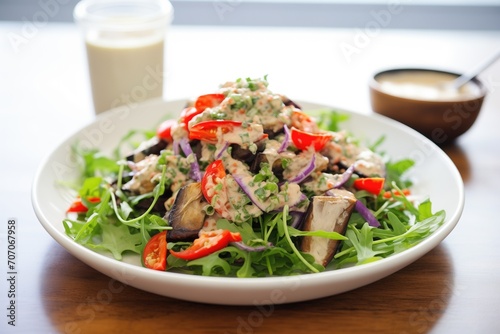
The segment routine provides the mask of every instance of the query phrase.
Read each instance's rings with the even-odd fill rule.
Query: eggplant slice
[[[196,238],[201,228],[203,227],[206,215],[203,209],[208,203],[205,200],[201,190],[201,186],[200,182],[197,182],[186,185],[179,190],[171,210],[168,214],[168,220],[172,229],[167,233],[169,241],[191,240]]]
[[[145,142],[139,147],[126,157],[126,160],[134,162],[138,162],[142,160],[146,157],[152,154],[156,155],[160,155],[161,151],[167,147],[168,143],[165,141],[156,137],[152,137],[151,139]]]
[[[160,196],[155,204],[151,210],[151,211],[156,213],[161,216],[164,216],[166,213],[165,203],[172,194],[172,192],[168,190],[164,193],[164,194]],[[150,207],[153,201],[153,198],[149,197],[141,200],[133,207],[141,212],[146,212]]]
[[[255,159],[250,167],[250,171],[256,174],[260,171],[262,163],[268,163],[272,162],[271,168],[274,174],[278,179],[283,180],[283,175],[284,169],[282,163],[282,158],[278,156],[274,155],[270,155],[263,153],[258,153]]]
[[[287,97],[283,95],[280,95],[281,99],[283,102],[285,106],[292,106],[296,108],[301,110],[302,108],[302,107]]]
[[[314,231],[321,230],[330,232],[333,231],[344,235],[352,212],[355,206],[356,200],[355,196],[351,192],[340,189],[332,189],[331,191],[336,196],[313,196],[303,222],[303,230],[308,231]],[[307,236],[302,239],[301,246],[302,251],[312,255],[317,263],[326,266],[332,259],[341,241],[315,236],[311,237]]]
[[[265,142],[262,140],[255,142],[256,146],[257,146],[257,150],[254,152],[247,148],[245,148],[237,144],[232,144],[230,145],[231,149],[231,157],[234,159],[245,162],[245,163],[250,164],[253,162],[257,154],[265,150]]]

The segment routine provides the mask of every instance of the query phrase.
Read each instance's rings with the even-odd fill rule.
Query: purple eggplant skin
[[[255,174],[259,172],[261,168],[261,164],[264,163],[269,163],[268,157],[263,153],[258,153],[250,166],[250,171]],[[271,167],[273,173],[279,180],[283,180],[283,175],[284,169],[282,164],[282,160],[283,159],[279,158],[274,160],[273,164]]]
[[[281,99],[283,102],[285,106],[292,106],[298,109],[302,109],[302,107],[287,97],[283,95],[280,95]]]
[[[351,215],[356,203],[356,198],[351,192],[341,189],[331,189],[332,196],[313,196],[303,220],[302,225],[304,231],[312,231],[321,230],[329,232],[336,232],[344,235]],[[331,261],[340,244],[340,240],[333,240],[321,237],[311,236],[307,236],[302,238],[300,247],[302,251],[312,255],[318,264],[325,266]]]
[[[169,241],[194,240],[197,236],[204,224],[206,213],[205,215],[204,207],[209,204],[205,200],[201,190],[201,185],[199,181],[195,183],[191,183],[181,188],[178,192],[171,210],[167,214],[167,218],[172,229],[167,233]]]
[[[164,140],[160,139],[156,136],[145,142],[145,145],[138,148],[136,150],[126,157],[126,160],[134,162],[138,162],[142,160],[147,156],[153,154],[160,155],[161,151],[167,147],[168,143]]]
[[[162,216],[166,214],[165,202],[167,201],[172,194],[171,190],[166,192],[166,193],[159,197],[157,201],[151,210],[151,212],[156,213],[160,216]],[[140,211],[141,212],[146,212],[150,207],[153,201],[153,198],[149,197],[151,198],[146,198],[139,201],[134,207],[134,209],[136,209]]]
[[[262,140],[255,143],[257,145],[257,149],[254,154],[250,149],[242,147],[241,146],[236,144],[232,144],[230,145],[231,149],[231,157],[234,159],[245,162],[245,163],[250,164],[254,161],[256,155],[265,150],[265,141],[262,141]]]

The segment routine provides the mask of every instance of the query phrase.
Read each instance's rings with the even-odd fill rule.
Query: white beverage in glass
[[[133,106],[140,102],[156,97],[161,97],[163,92],[163,77],[164,47],[166,30],[172,19],[172,8],[169,2],[165,0],[84,0],[79,3],[75,9],[75,19],[83,28],[85,40],[93,100],[96,113],[123,105]]]

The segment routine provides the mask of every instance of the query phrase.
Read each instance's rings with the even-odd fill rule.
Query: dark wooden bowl
[[[432,72],[443,73],[459,77],[459,74],[450,72],[428,69],[414,69],[410,68],[406,69],[393,69],[379,72],[372,77],[369,84],[370,96],[372,109],[377,113],[384,115],[407,125],[418,131],[439,145],[448,144],[467,131],[474,123],[479,113],[487,91],[482,82],[475,78],[471,81],[479,88],[479,95],[472,97],[466,97],[462,99],[436,100],[427,100],[397,96],[390,93],[382,89],[381,85],[377,78],[385,74],[394,73],[402,73],[405,71]]]

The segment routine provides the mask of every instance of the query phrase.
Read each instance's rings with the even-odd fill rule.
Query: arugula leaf
[[[88,197],[101,197],[102,190],[102,186],[101,185],[103,180],[102,177],[89,177],[84,180],[84,181],[79,191],[79,195],[82,200],[86,199]]]
[[[229,263],[219,257],[220,251],[218,251],[202,258],[194,260],[187,262],[187,266],[201,266],[202,270],[202,275],[207,276],[217,276],[217,269],[221,269],[224,275],[229,275],[231,271],[231,267]]]
[[[82,182],[87,178],[98,176],[107,176],[116,174],[119,170],[119,166],[116,160],[107,157],[102,154],[99,150],[95,149],[84,149],[78,145],[80,143],[75,143],[77,144],[72,145],[71,150],[72,155],[78,160],[80,161]]]
[[[423,220],[432,216],[432,204],[429,199],[427,199],[419,205],[418,209],[419,215],[418,213],[418,218],[419,220]]]
[[[296,237],[301,236],[299,237],[308,236],[315,236],[322,237],[334,240],[347,240],[348,238],[341,234],[336,232],[329,232],[321,230],[311,231],[302,231],[294,228],[290,226],[288,226],[288,232],[290,236]]]
[[[255,272],[255,270],[252,266],[252,258],[250,254],[251,253],[241,251],[235,248],[234,249],[238,251],[239,251],[241,255],[244,259],[244,262],[240,269],[236,272],[237,277],[250,277],[254,276]]]
[[[373,245],[373,233],[372,229],[366,222],[360,230],[354,228],[350,228],[346,231],[346,235],[352,243],[356,251],[357,263],[358,265],[376,261],[381,259],[383,257],[377,256],[377,255],[383,252],[374,250]]]
[[[385,141],[386,137],[385,135],[382,135],[372,144],[368,146],[369,149],[374,152],[377,152],[381,144]]]
[[[319,118],[317,123],[320,128],[324,130],[335,132],[340,131],[340,123],[349,120],[349,115],[333,109],[331,110],[309,111],[308,113],[314,114],[319,114],[318,118]]]
[[[406,232],[406,228],[404,224],[401,221],[393,212],[389,212],[387,216],[388,216],[388,222],[391,226],[393,230],[393,234],[396,235],[401,235],[405,233]]]
[[[429,217],[412,225],[406,234],[406,238],[414,238],[420,240],[426,237],[431,234],[444,222],[446,215],[444,210],[442,210]]]
[[[254,240],[262,240],[254,231],[251,225],[247,222],[241,223],[233,223],[225,219],[219,219],[216,224],[218,229],[223,229],[228,230],[232,232],[238,232],[242,235],[243,242],[248,243]]]
[[[79,243],[84,245],[89,242],[96,235],[100,232],[99,225],[98,225],[101,221],[105,220],[108,215],[111,211],[109,205],[109,194],[105,191],[102,197],[100,203],[87,212],[85,219],[85,222],[73,221],[69,219],[64,219],[65,229],[69,236],[73,237],[75,241]]]
[[[392,162],[386,162],[386,185],[391,185],[394,183],[400,188],[404,189],[405,188],[409,188],[412,184],[412,182],[403,178],[403,176],[408,170],[414,166],[415,162],[410,159],[403,159],[398,161]]]
[[[441,210],[433,214],[431,202],[427,199],[417,207],[404,196],[393,197],[390,201],[384,200],[383,204],[378,208],[373,205],[380,205],[381,195],[376,201],[367,202],[375,212],[376,216],[382,222],[382,226],[378,228],[372,228],[363,222],[360,226],[360,220],[357,213],[352,213],[346,234],[347,240],[343,241],[340,251],[335,256],[329,267],[340,268],[352,265],[357,265],[377,260],[403,251],[412,247],[420,242],[441,226],[445,220],[445,212]]]
[[[87,243],[86,246],[93,249],[110,251],[117,260],[122,260],[122,254],[126,251],[131,251],[135,253],[140,254],[144,245],[140,233],[130,233],[128,226],[118,223],[117,225],[105,223],[100,225],[102,232],[101,236],[103,240],[99,243]]]

